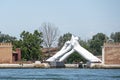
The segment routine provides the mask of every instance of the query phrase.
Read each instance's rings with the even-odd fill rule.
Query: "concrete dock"
[[[37,63],[39,64],[35,63],[31,63],[33,64],[0,64],[0,68],[54,68],[56,67],[51,67],[50,64],[46,63]],[[98,69],[120,69],[120,65],[106,65],[102,64],[98,63],[100,64],[96,63],[92,63],[90,66],[86,66],[82,68],[89,68],[93,69],[91,68]],[[66,66],[63,68],[79,68],[79,64],[63,64]],[[58,68],[59,68],[59,67],[58,66]]]
[[[45,63],[37,64],[33,63],[31,64],[0,64],[0,68],[49,68],[49,64]]]

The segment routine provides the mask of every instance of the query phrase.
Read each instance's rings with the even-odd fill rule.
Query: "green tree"
[[[36,60],[40,60],[41,58],[41,49],[42,37],[42,33],[37,31],[36,29],[33,34],[25,31],[22,32],[20,36],[21,38],[17,43],[16,41],[17,46],[18,44],[21,45],[22,57],[23,59],[30,60],[34,60],[32,61]]]
[[[93,36],[91,40],[89,40],[89,43],[91,51],[94,55],[101,55],[102,51],[102,48],[104,41],[105,43],[108,38],[105,34],[101,33],[97,33],[97,34]]]
[[[78,63],[82,61],[82,62],[86,62],[86,61],[79,53],[75,52],[69,56],[66,61],[68,63]]]
[[[58,42],[58,47],[61,48],[62,48],[65,42],[71,39],[72,34],[71,33],[68,33],[64,34],[64,35],[59,37]]]
[[[120,32],[114,32],[116,33],[111,33],[111,34],[110,38],[114,40],[114,42],[120,42]]]
[[[88,41],[80,40],[79,39],[79,44],[83,47],[89,51],[90,51],[90,48],[89,45],[90,47],[89,43],[89,39]]]
[[[8,34],[4,34],[0,32],[0,42],[9,42],[13,43],[16,39],[16,37],[9,36]]]

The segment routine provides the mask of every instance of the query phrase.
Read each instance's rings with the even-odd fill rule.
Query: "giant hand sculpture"
[[[101,60],[88,51],[86,49],[79,45],[78,38],[79,37],[74,37],[73,34],[71,40],[66,42],[61,50],[54,55],[45,61],[51,62],[55,61],[59,61],[62,62],[63,61],[68,57],[75,51],[76,51],[87,60],[91,62],[101,62]]]
[[[64,45],[61,50],[56,53],[55,55],[46,60],[47,61],[51,62],[54,61],[58,60],[59,57],[63,55],[70,50],[72,45],[71,46],[70,41],[67,41]]]

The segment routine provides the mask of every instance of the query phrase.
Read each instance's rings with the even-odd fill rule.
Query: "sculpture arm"
[[[91,62],[102,62],[102,61],[91,53],[81,46],[80,46],[78,42],[76,42],[74,46],[75,51],[76,51],[81,55],[87,60]]]
[[[72,46],[71,47],[70,41],[67,41],[59,52],[58,52],[53,56],[47,59],[46,61],[54,61],[64,54],[70,50]]]
[[[70,56],[75,50],[73,49],[67,53],[58,60],[61,62],[63,61]]]

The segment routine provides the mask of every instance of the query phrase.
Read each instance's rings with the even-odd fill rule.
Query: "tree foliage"
[[[88,41],[90,40],[86,41],[80,39],[79,42],[80,45],[89,51],[90,51],[90,46]]]
[[[105,34],[101,33],[97,33],[97,34],[93,36],[91,40],[89,41],[90,47],[91,52],[95,55],[101,55],[102,53],[102,48],[103,44],[108,38]]]
[[[59,37],[58,42],[58,47],[61,48],[62,48],[65,42],[71,39],[72,34],[71,33],[68,33],[64,34],[64,35]]]
[[[114,32],[116,33],[111,33],[111,34],[110,38],[114,40],[114,42],[120,42],[120,32]]]
[[[86,62],[86,61],[79,53],[75,52],[69,56],[66,61],[68,63],[78,63],[82,61],[82,62]]]
[[[0,32],[0,42],[11,42],[11,43],[15,41],[16,39],[16,37],[13,37],[7,34],[4,34]]]
[[[21,45],[22,57],[23,59],[35,61],[33,60],[40,60],[41,58],[41,49],[40,51],[42,40],[42,33],[37,31],[36,29],[33,34],[25,31],[22,32],[20,36],[21,37],[20,41],[17,42],[17,44]]]

